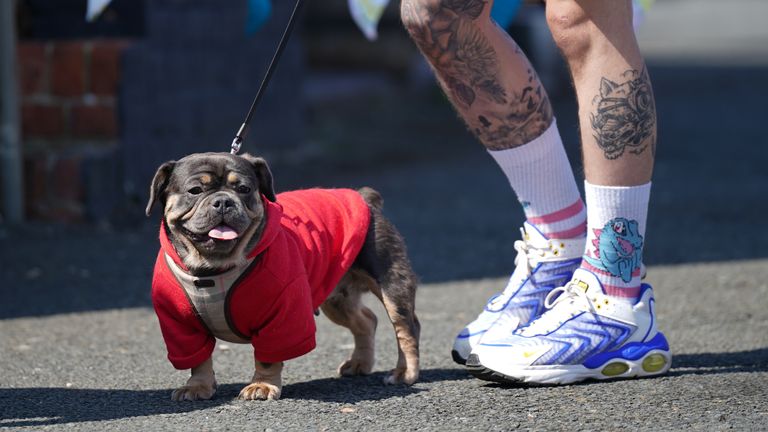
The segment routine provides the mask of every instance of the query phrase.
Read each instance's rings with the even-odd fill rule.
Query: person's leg
[[[552,293],[546,300],[547,311],[529,325],[514,334],[501,335],[491,340],[483,339],[466,363],[479,378],[516,382],[568,383],[589,378],[601,379],[656,375],[668,371],[671,358],[666,340],[657,329],[654,314],[655,301],[649,285],[641,285],[642,251],[656,139],[656,114],[649,78],[632,29],[632,14],[630,0],[547,0],[547,18],[554,38],[570,66],[579,103],[579,113],[585,169],[588,222],[588,239],[582,264],[568,284]]]
[[[402,0],[402,22],[432,67],[442,88],[464,121],[504,171],[526,214],[524,241],[515,244],[522,256],[516,261],[518,266],[504,292],[489,302],[484,312],[459,334],[452,354],[457,362],[463,363],[473,346],[493,323],[504,317],[506,331],[512,331],[536,317],[543,308],[543,299],[552,288],[567,281],[579,263],[584,242],[586,213],[556,125],[547,95],[528,60],[507,33],[496,25],[490,17],[492,1],[478,0]],[[531,274],[533,269],[541,270],[538,276]],[[547,280],[545,284],[539,283],[539,278]]]
[[[656,113],[650,80],[633,31],[631,1],[624,0],[549,0],[547,4],[547,18],[554,37],[570,66],[579,103],[579,115],[586,181],[585,187],[588,211],[588,240],[582,267],[595,274],[609,295],[635,299],[640,292],[641,260],[656,141]]]
[[[556,126],[548,97],[529,61],[508,34],[489,17],[493,2],[484,0],[402,0],[402,22],[432,67],[441,86],[463,120],[502,168],[524,208],[528,220],[549,237],[564,238],[583,236],[585,214],[581,211],[582,202]],[[566,220],[550,215],[567,208],[571,209]]]

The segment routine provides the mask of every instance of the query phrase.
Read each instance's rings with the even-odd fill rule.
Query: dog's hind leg
[[[409,266],[405,268],[393,268],[382,276],[380,284],[380,296],[395,331],[398,347],[398,359],[395,369],[383,380],[387,384],[395,384],[404,383],[409,385],[414,383],[419,377],[419,348],[420,324],[414,310],[415,302],[416,279]]]
[[[371,290],[382,302],[395,331],[398,347],[398,359],[396,367],[385,379],[385,383],[390,384],[404,383],[412,385],[419,377],[419,348],[420,324],[415,313],[415,295],[418,282],[408,259],[404,240],[397,230],[381,213],[382,201],[379,193],[367,187],[359,191],[371,208],[371,219],[366,241],[355,262],[355,267],[364,270],[377,282],[371,286]]]
[[[336,288],[320,307],[323,312],[332,322],[347,328],[352,332],[354,339],[354,348],[349,358],[339,366],[338,373],[343,376],[366,375],[371,374],[375,361],[375,332],[377,324],[377,318],[371,310],[362,304],[361,297],[362,293],[369,290],[371,284],[376,284],[368,275],[359,270],[351,269],[342,279]]]

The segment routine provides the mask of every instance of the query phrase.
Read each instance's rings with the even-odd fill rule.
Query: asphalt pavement
[[[422,378],[413,386],[383,386],[382,377],[396,362],[396,346],[382,309],[371,297],[368,302],[379,316],[376,371],[369,377],[338,378],[334,371],[353,346],[349,332],[318,316],[318,348],[285,366],[283,399],[266,402],[236,400],[252,372],[250,347],[219,342],[214,355],[220,391],[212,401],[172,403],[171,390],[185,381],[186,373],[170,366],[149,298],[151,270],[157,248],[156,221],[118,228],[106,226],[0,225],[0,417],[0,430],[214,430],[768,430],[768,192],[768,156],[765,123],[768,67],[757,61],[741,61],[728,49],[693,58],[669,59],[663,50],[649,52],[649,68],[655,86],[660,122],[660,139],[647,234],[648,281],[656,288],[659,325],[670,341],[674,357],[670,374],[659,378],[550,387],[508,387],[476,380],[449,359],[453,335],[481,309],[486,299],[504,286],[514,258],[513,242],[523,215],[491,158],[473,141],[444,104],[427,110],[441,99],[399,93],[397,101],[436,115],[429,123],[445,125],[450,134],[433,139],[429,153],[402,162],[360,163],[342,170],[275,171],[278,187],[372,185],[385,196],[385,211],[405,235],[416,271],[421,277],[416,309],[422,324]],[[378,116],[386,125],[373,137],[406,149],[417,120]],[[575,106],[566,99],[556,102],[556,114],[578,176]],[[661,0],[651,11],[658,16],[699,8],[728,2]],[[760,11],[762,2],[739,1],[751,15]],[[384,98],[377,105],[391,107],[394,101]],[[737,45],[741,34],[733,32],[733,41]],[[687,26],[682,35],[697,34]]]

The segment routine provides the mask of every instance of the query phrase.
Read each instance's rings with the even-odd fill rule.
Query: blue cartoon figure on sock
[[[596,248],[596,257],[585,256],[584,258],[588,263],[597,268],[608,272],[612,275],[619,277],[625,282],[631,282],[633,271],[640,267],[642,258],[643,237],[639,234],[638,221],[621,218],[616,218],[607,222],[602,230],[595,230],[597,239],[593,242]]]

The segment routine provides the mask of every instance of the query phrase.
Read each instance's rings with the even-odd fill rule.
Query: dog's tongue
[[[209,237],[220,240],[232,240],[238,237],[238,233],[231,228],[225,225],[221,225],[212,229],[208,232]]]

